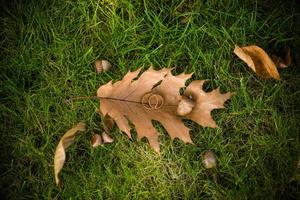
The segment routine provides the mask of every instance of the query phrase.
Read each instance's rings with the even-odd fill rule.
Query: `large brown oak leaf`
[[[217,126],[211,115],[212,109],[224,108],[224,102],[232,96],[232,93],[221,94],[219,88],[207,93],[201,89],[205,80],[197,80],[190,83],[187,87],[183,95],[180,95],[180,88],[185,87],[186,80],[190,78],[192,74],[181,74],[173,77],[170,69],[163,68],[157,71],[150,68],[138,77],[140,70],[129,72],[124,76],[122,80],[115,83],[110,82],[101,86],[96,93],[100,100],[100,110],[103,115],[109,115],[116,123],[120,130],[126,133],[130,139],[131,135],[129,121],[134,125],[139,139],[146,137],[152,147],[156,152],[160,151],[158,139],[158,131],[153,127],[152,120],[155,120],[161,123],[172,139],[178,138],[187,143],[193,143],[189,134],[190,129],[186,127],[182,121],[183,118],[189,119],[197,123],[202,126],[215,128]],[[189,99],[195,103],[195,105],[190,113],[182,117],[177,114],[177,106],[183,97]]]

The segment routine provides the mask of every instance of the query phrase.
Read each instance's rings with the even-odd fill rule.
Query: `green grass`
[[[99,0],[29,1],[12,2],[2,6],[1,17],[1,58],[0,62],[1,72],[1,124],[0,148],[1,152],[1,192],[9,199],[292,199],[300,196],[300,181],[292,180],[300,154],[300,53],[300,8],[295,1],[226,1],[212,0],[203,2],[190,0],[160,1]],[[157,155],[144,140],[138,142],[135,136],[132,142],[115,128],[112,134],[116,142],[96,149],[91,149],[90,140],[93,129],[103,130],[97,111],[100,103],[94,100],[76,101],[69,105],[64,101],[73,96],[93,96],[100,85],[122,78],[128,70],[134,70],[141,66],[146,68],[151,65],[158,69],[164,67],[175,67],[174,73],[193,72],[193,79],[209,79],[207,89],[219,86],[223,92],[229,91],[237,93],[226,105],[225,109],[213,111],[213,116],[220,128],[203,128],[187,120],[186,125],[192,128],[191,135],[195,145],[186,145],[176,139],[173,143],[160,125],[161,155]],[[244,45],[256,44],[271,52],[286,45],[292,49],[293,65],[280,71],[282,80],[261,80],[240,60],[233,53],[234,44]],[[66,164],[61,174],[62,188],[55,187],[53,169],[54,150],[62,134],[79,121],[84,121],[88,126],[88,133],[80,135],[68,151]],[[212,172],[203,168],[201,161],[201,152],[211,148],[218,156],[218,167]],[[111,71],[101,74],[94,73],[93,64],[96,59],[107,59],[114,65]],[[218,175],[218,180],[214,182],[213,173]]]

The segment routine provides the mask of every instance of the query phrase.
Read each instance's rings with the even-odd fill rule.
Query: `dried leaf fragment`
[[[75,136],[79,131],[82,132],[86,130],[86,126],[85,123],[84,124],[82,121],[66,132],[60,140],[56,148],[56,149],[54,157],[54,167],[55,181],[58,186],[60,182],[60,181],[58,176],[65,162],[66,156],[65,152],[68,147],[74,142]]]
[[[93,134],[91,144],[93,148],[94,148],[102,144],[103,143],[102,140],[101,136],[98,134]]]
[[[208,169],[215,168],[217,165],[216,157],[213,151],[209,150],[208,150],[204,152],[202,156],[202,161],[205,168]]]
[[[114,141],[113,138],[110,138],[112,137],[105,132],[103,132],[102,135],[103,143],[112,143]]]
[[[108,71],[112,66],[109,61],[105,60],[96,60],[95,65],[95,69],[97,74],[100,73]]]
[[[101,135],[97,134],[94,133],[92,137],[91,144],[93,148],[98,147],[100,145],[102,145],[106,143],[110,143],[114,142],[113,138],[105,132],[104,131]]]
[[[273,78],[277,80],[280,80],[280,76],[277,70],[276,66],[272,60],[265,51],[261,48],[255,45],[253,45],[242,47],[235,45],[234,53],[242,60],[259,76],[263,78]]]

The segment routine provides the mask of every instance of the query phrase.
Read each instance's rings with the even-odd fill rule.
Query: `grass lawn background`
[[[300,7],[297,1],[221,1],[217,0],[205,1],[135,1],[117,0],[107,1],[77,0],[78,1],[10,1],[1,5],[0,65],[1,101],[0,145],[1,155],[1,193],[9,199],[289,199],[296,199],[300,194],[300,183],[292,180],[300,154],[299,136],[300,130],[300,68],[299,64],[300,36]],[[226,105],[225,109],[213,111],[213,117],[220,127],[215,129],[201,127],[190,121],[184,122],[192,129],[191,136],[195,145],[186,145],[178,139],[172,142],[162,127],[156,122],[156,126],[160,132],[161,155],[157,155],[144,140],[137,141],[135,132],[132,142],[116,128],[112,133],[115,143],[95,149],[90,148],[90,138],[94,129],[103,130],[97,111],[100,103],[95,100],[76,101],[66,105],[65,100],[73,96],[94,96],[98,87],[112,80],[119,80],[130,70],[134,70],[142,66],[146,68],[151,65],[156,69],[174,67],[174,74],[194,72],[193,79],[209,79],[206,90],[220,86],[223,93],[229,91],[237,93]],[[233,53],[234,44],[244,45],[255,44],[265,49],[270,53],[287,45],[291,48],[294,64],[288,68],[280,70],[281,81],[260,79],[240,60]],[[53,171],[53,159],[55,147],[63,133],[79,121],[85,121],[88,127],[87,133],[81,134],[67,152],[67,160],[61,174],[62,188],[55,187]],[[218,156],[218,168],[212,172],[205,170],[201,162],[201,152],[211,148]],[[114,67],[108,73],[96,74],[93,67],[95,59],[108,59]],[[214,181],[212,173],[217,174],[218,180]]]

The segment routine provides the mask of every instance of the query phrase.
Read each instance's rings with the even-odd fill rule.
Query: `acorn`
[[[177,110],[177,114],[180,116],[185,116],[191,112],[195,105],[195,103],[192,99],[186,98],[188,97],[183,96],[178,105]]]
[[[217,162],[215,153],[213,151],[209,150],[205,151],[202,155],[202,162],[205,168],[208,169],[215,168],[217,166]]]
[[[108,71],[112,66],[109,61],[105,60],[96,60],[95,63],[95,69],[97,74]]]

